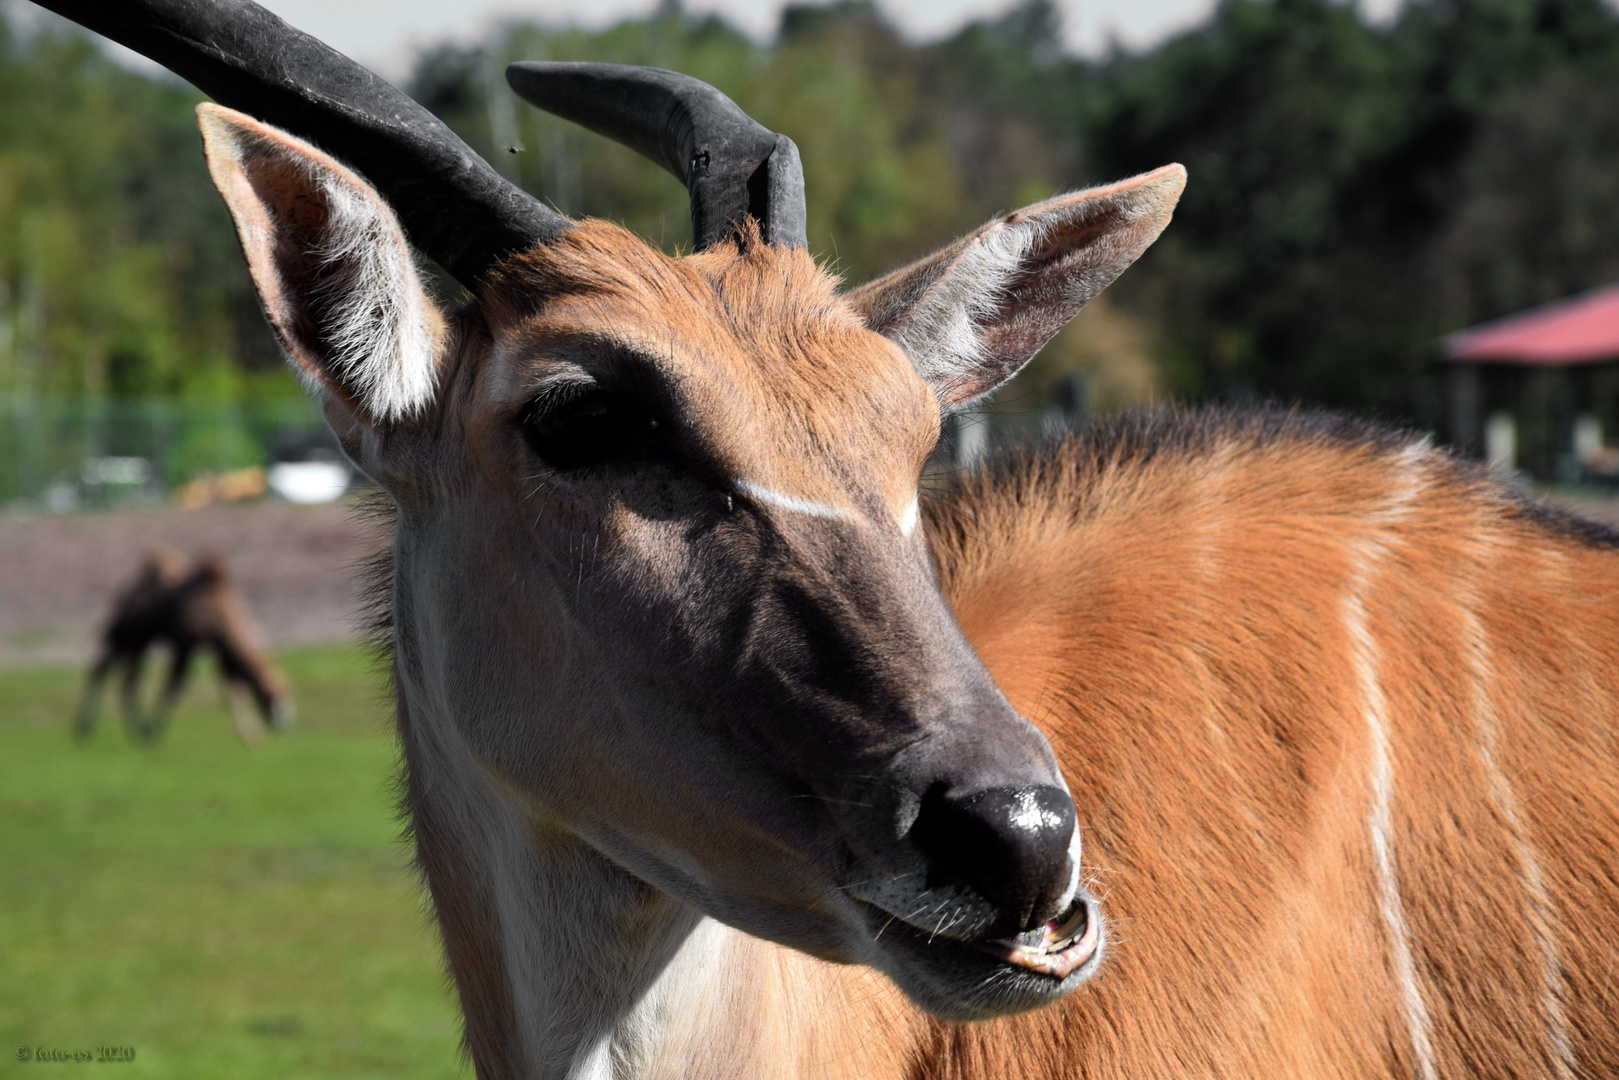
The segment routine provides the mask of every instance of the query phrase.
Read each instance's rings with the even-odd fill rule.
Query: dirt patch
[[[169,508],[98,512],[54,516],[0,514],[0,666],[86,662],[115,593],[131,577],[147,549],[162,545],[193,555],[214,550],[224,555],[268,641],[279,646],[345,639],[355,635],[359,602],[358,564],[387,544],[380,524],[347,504],[300,506],[264,501],[184,510]],[[1564,496],[1551,499],[1570,510],[1613,527],[1619,527],[1619,500]]]
[[[347,504],[301,506],[267,501],[183,510],[164,508],[59,515],[0,515],[0,666],[87,661],[114,595],[134,573],[147,550],[164,546],[192,555],[211,551],[223,554],[268,641],[281,646],[353,637],[359,598],[358,565],[388,542],[378,524]]]

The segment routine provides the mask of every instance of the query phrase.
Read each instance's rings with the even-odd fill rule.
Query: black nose
[[[958,798],[946,795],[939,784],[924,797],[911,836],[926,856],[936,881],[966,882],[1001,912],[991,934],[1010,934],[1032,929],[1061,914],[1056,908],[1070,880],[1068,852],[1075,826],[1075,806],[1064,790],[1051,786],[995,788]]]

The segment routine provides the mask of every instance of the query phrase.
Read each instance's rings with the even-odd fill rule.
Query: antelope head
[[[393,618],[401,703],[422,747],[412,761],[497,792],[532,845],[573,843],[666,903],[828,960],[873,965],[937,1016],[979,1018],[1035,1007],[1072,990],[1101,958],[1102,916],[1082,886],[1074,806],[1049,743],[1004,697],[954,621],[936,583],[919,521],[918,484],[945,415],[994,390],[1148,246],[1166,224],[1185,177],[1178,166],[1031,206],[996,220],[937,254],[846,294],[806,250],[801,175],[793,143],[760,127],[711,87],[671,72],[590,64],[516,64],[507,77],[524,98],[649,154],[687,183],[696,250],[672,258],[606,221],[571,221],[504,183],[442,125],[383,82],[244,3],[232,62],[185,44],[208,36],[169,11],[145,40],[154,0],[90,18],[64,1],[67,13],[147,52],[245,113],[210,104],[199,109],[209,168],[231,211],[268,319],[349,455],[398,505]],[[411,259],[414,242],[472,290],[471,304],[446,312],[429,296]]]

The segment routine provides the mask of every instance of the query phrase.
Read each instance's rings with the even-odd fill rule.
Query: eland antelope
[[[265,650],[244,598],[232,581],[223,558],[212,553],[194,560],[177,552],[161,549],[150,552],[136,575],[117,598],[102,635],[101,646],[91,666],[73,729],[76,739],[93,734],[103,683],[120,667],[124,668],[120,684],[126,729],[133,738],[146,743],[162,737],[199,652],[213,655],[238,732],[247,743],[261,740],[266,728],[281,730],[292,726],[295,706],[276,667]],[[140,701],[140,681],[147,654],[157,647],[169,648],[168,672],[155,709],[144,713]]]
[[[229,207],[268,319],[350,458],[391,497],[396,523],[388,597],[409,822],[465,1017],[465,1044],[480,1078],[1602,1077],[1619,1075],[1618,538],[1530,504],[1422,440],[1343,421],[1296,416],[1161,413],[1121,422],[918,495],[943,416],[991,393],[1166,227],[1185,178],[1177,165],[1001,216],[938,254],[847,292],[807,253],[798,152],[710,87],[672,72],[594,64],[517,63],[507,77],[522,98],[648,154],[688,185],[695,250],[673,258],[606,221],[570,221],[506,182],[430,115],[384,82],[245,0],[43,0],[49,6],[169,66],[218,100],[199,109],[208,168]],[[412,244],[469,288],[471,303],[446,311],[423,288]]]

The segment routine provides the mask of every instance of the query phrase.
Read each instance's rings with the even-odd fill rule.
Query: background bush
[[[1226,0],[1204,25],[1149,51],[1088,61],[1062,55],[1055,8],[1036,0],[935,43],[904,42],[869,2],[788,8],[775,41],[759,46],[715,18],[689,16],[674,4],[600,32],[510,24],[479,47],[443,46],[423,51],[407,87],[511,178],[571,214],[613,217],[672,251],[690,241],[685,195],[675,180],[623,148],[540,114],[505,91],[500,71],[509,59],[600,59],[676,68],[712,82],[803,150],[814,252],[854,282],[919,255],[1004,208],[1180,160],[1192,180],[1173,227],[1096,311],[1083,316],[1009,396],[1037,401],[1070,370],[1096,373],[1094,401],[1105,408],[1151,398],[1303,401],[1435,426],[1439,407],[1434,341],[1438,334],[1619,278],[1619,20],[1600,0],[1413,0],[1390,26],[1370,26],[1353,7],[1319,0]],[[195,92],[118,69],[67,27],[26,37],[0,33],[0,362],[0,391],[294,395],[253,301],[221,204],[208,187],[190,114]]]

